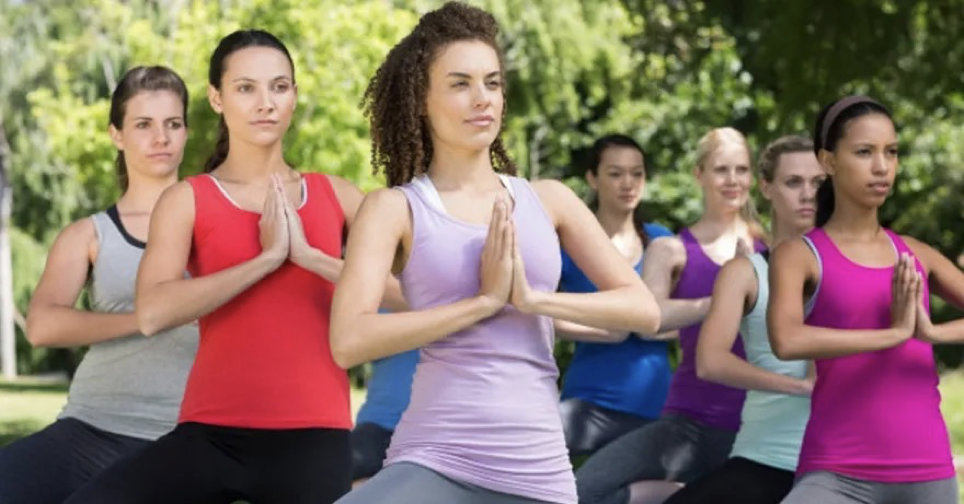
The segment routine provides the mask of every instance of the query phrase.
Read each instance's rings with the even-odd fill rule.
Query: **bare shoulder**
[[[909,235],[900,235],[900,237],[916,256],[921,257],[926,257],[932,254],[940,253],[938,251],[929,245]]]
[[[755,271],[752,262],[748,256],[738,256],[726,262],[723,266],[718,274],[718,278],[725,278],[729,281],[742,281],[755,278]]]
[[[652,241],[646,248],[647,261],[654,259],[673,262],[681,261],[685,261],[686,257],[686,252],[685,247],[682,241],[679,237],[675,236],[665,236],[659,237]]]
[[[785,241],[771,250],[770,261],[771,268],[798,268],[802,265],[810,272],[815,273],[817,268],[817,261],[814,253],[802,238]]]

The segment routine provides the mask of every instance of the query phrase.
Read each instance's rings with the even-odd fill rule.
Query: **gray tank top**
[[[198,332],[196,324],[188,324],[148,337],[137,333],[92,345],[77,369],[69,390],[67,403],[59,417],[72,417],[109,432],[144,439],[155,439],[172,430],[176,423],[186,382],[198,346]],[[99,244],[99,251],[91,271],[88,291],[93,311],[114,313],[133,311],[136,274],[145,246],[126,232],[112,207],[113,217],[104,211],[91,216]]]

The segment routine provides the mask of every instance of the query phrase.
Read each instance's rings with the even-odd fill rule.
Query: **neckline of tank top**
[[[120,217],[116,204],[110,206],[106,211],[106,213],[115,226],[118,231],[127,243],[142,250],[146,248],[146,242],[142,241],[130,234],[124,225]]]
[[[209,173],[203,174],[209,178],[228,202],[234,207],[240,211],[256,215],[261,215],[261,212],[257,212],[245,209],[238,204],[229,194],[215,177]],[[302,200],[300,205],[295,210],[302,210],[306,205],[308,201],[309,195],[306,182],[306,178],[302,173],[300,181],[301,184]]]
[[[415,177],[412,181],[414,186],[423,194],[427,197],[429,206],[434,210],[453,221],[463,225],[481,228],[488,228],[487,224],[477,224],[458,219],[450,215],[445,208],[436,187],[427,174],[424,173]],[[498,178],[509,194],[514,203],[517,201],[515,192],[507,175],[496,173]],[[517,205],[513,205],[514,210]]]
[[[724,267],[725,263],[721,264],[716,261],[706,253],[701,242],[693,234],[689,228],[685,228],[680,232],[680,236],[683,240],[683,234],[686,233],[699,250],[700,253],[706,260],[720,268]],[[753,253],[759,253],[758,247],[762,244],[760,241],[755,239],[753,245]],[[768,250],[764,244],[763,250]]]
[[[820,231],[832,248],[833,252],[838,255],[851,265],[862,269],[883,271],[892,269],[896,266],[900,259],[900,252],[894,236],[885,228],[881,227],[881,231],[883,231],[888,238],[895,254],[895,260],[894,264],[887,266],[868,266],[855,261],[843,253],[831,236],[822,228],[814,228]]]

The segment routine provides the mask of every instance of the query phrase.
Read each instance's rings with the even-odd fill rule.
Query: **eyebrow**
[[[469,74],[461,72],[449,72],[447,75],[450,77],[467,78],[473,77]],[[494,71],[489,73],[485,75],[485,78],[490,78],[496,76],[500,76],[502,72],[498,71]]]
[[[257,80],[249,77],[239,77],[232,80],[232,82],[257,82]],[[280,80],[291,80],[291,77],[284,75],[279,75],[269,80],[272,82]]]

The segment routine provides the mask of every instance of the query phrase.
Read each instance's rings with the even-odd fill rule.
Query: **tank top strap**
[[[93,224],[98,245],[99,248],[110,242],[117,237],[118,233],[112,221],[105,211],[101,211],[94,214],[89,217]]]
[[[769,265],[766,258],[760,253],[755,253],[748,256],[755,273],[757,286],[757,296],[752,310],[747,315],[747,317],[761,315],[765,318],[768,303],[769,291],[768,273]]]
[[[322,173],[312,172],[302,173],[304,184],[304,191],[302,207],[306,209],[316,207],[320,205],[325,206],[330,206],[337,209],[343,215],[343,210],[340,202],[328,176]]]

